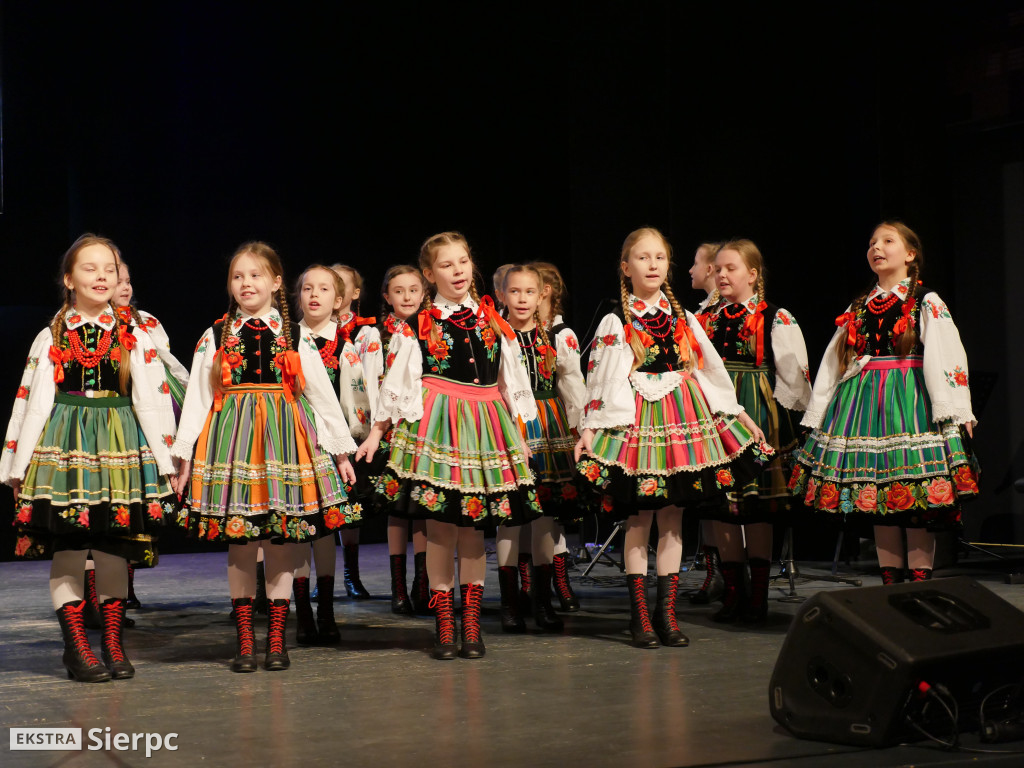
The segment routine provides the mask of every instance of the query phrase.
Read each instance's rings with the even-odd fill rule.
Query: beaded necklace
[[[323,348],[318,351],[324,364],[328,368],[337,367],[338,360],[335,354],[338,344],[337,336],[326,343]],[[330,365],[333,361],[334,365]]]
[[[877,295],[867,302],[867,308],[872,314],[879,315],[883,314],[896,304],[899,300],[899,296],[894,292],[884,299],[881,299],[880,295]]]
[[[245,321],[244,325],[249,328],[256,331],[261,331],[267,329],[260,319],[255,319],[255,325],[250,323],[249,321]]]
[[[521,349],[531,349],[537,345],[538,337],[538,329],[535,327],[534,329],[527,331],[515,331],[520,337],[519,342]]]
[[[743,304],[726,305],[722,309],[723,314],[730,320],[735,320],[747,313],[747,307]],[[730,307],[736,307],[735,314],[730,313]]]
[[[96,346],[96,351],[91,351],[85,348],[81,340],[78,329],[67,331],[70,347],[74,358],[86,369],[91,369],[96,367],[110,349],[112,338],[112,330],[107,330],[103,332]]]
[[[469,331],[475,329],[479,323],[476,314],[469,308],[464,308],[452,314],[446,319],[457,327],[465,331]],[[468,325],[463,324],[466,320],[470,321]]]
[[[667,313],[657,312],[655,317],[648,320],[643,317],[636,318],[646,331],[652,336],[661,339],[665,339],[672,333],[673,327],[672,319]]]

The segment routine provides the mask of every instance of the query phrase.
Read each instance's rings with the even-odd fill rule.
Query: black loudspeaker
[[[794,620],[776,662],[769,689],[772,717],[797,737],[852,745],[880,747],[924,738],[911,721],[931,733],[948,733],[952,718],[925,691],[942,691],[944,699],[954,698],[959,710],[961,731],[977,725],[979,707],[984,697],[999,687],[1024,681],[1024,614],[971,578],[960,577],[894,585],[820,592],[804,603]]]

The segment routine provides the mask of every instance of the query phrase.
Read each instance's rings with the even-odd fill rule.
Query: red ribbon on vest
[[[910,314],[916,303],[915,297],[910,297],[904,303],[902,309],[902,317],[894,324],[893,333],[894,336],[899,336],[906,332],[909,326],[913,323]]]
[[[847,334],[846,344],[851,347],[856,346],[858,332],[857,317],[855,312],[847,312],[835,318],[835,324],[837,327],[846,326]]]
[[[290,403],[303,391],[305,384],[299,353],[293,350],[286,350],[277,354],[274,359],[275,364],[282,373],[282,384],[286,401]]]
[[[691,350],[697,355],[697,369],[702,370],[704,366],[704,362],[703,353],[697,340],[685,317],[676,319],[676,326],[674,332],[674,340],[679,349],[681,361],[685,362],[689,360]]]
[[[345,342],[351,341],[351,332],[358,326],[372,325],[376,324],[376,318],[361,317],[353,314],[352,318],[346,323],[339,327],[338,331]]]
[[[643,330],[636,329],[630,324],[624,326],[623,331],[624,342],[630,345],[634,336],[638,339],[645,348],[649,348],[653,343],[653,338]]]
[[[747,339],[752,335],[755,335],[756,363],[758,366],[762,365],[764,358],[764,322],[763,311],[767,308],[767,304],[762,300],[755,308],[754,312],[746,317],[743,324],[743,333]]]
[[[426,341],[429,337],[434,324],[434,319],[441,320],[441,312],[437,307],[430,308],[432,309],[421,311],[418,316],[418,330],[419,338]]]
[[[61,349],[55,345],[51,345],[49,351],[48,356],[50,360],[54,365],[54,372],[53,374],[54,382],[58,384],[64,382],[63,359],[63,353]]]

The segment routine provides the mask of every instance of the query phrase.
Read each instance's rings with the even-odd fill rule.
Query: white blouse
[[[969,383],[967,358],[959,333],[945,304],[934,291],[924,295],[919,313],[920,339],[924,346],[923,371],[925,386],[931,401],[932,417],[935,423],[949,421],[955,424],[978,423],[972,411]],[[811,399],[801,423],[812,428],[821,426],[828,406],[839,384],[859,374],[871,359],[871,355],[862,355],[854,360],[841,377],[835,348],[838,339],[847,333],[846,326],[840,326],[827,347],[816,376]],[[909,290],[909,279],[898,284],[892,291],[904,300]],[[869,301],[877,296],[886,297],[890,292],[876,286],[865,300]],[[847,307],[846,312],[851,311],[852,305]]]
[[[143,328],[152,338],[159,357],[168,370],[183,387],[187,387],[189,372],[171,352],[168,334],[159,320],[149,313],[139,310],[139,316],[144,322]]]
[[[303,333],[299,339],[294,340],[299,356],[306,384],[302,394],[315,411],[318,441],[322,448],[333,455],[354,453],[356,448],[343,413],[315,343],[309,333]],[[197,345],[177,433],[171,453],[183,459],[191,459],[195,443],[201,432],[214,401],[214,393],[210,377],[220,340],[214,336],[213,327],[209,327]],[[259,319],[279,335],[283,330],[283,322],[277,310],[273,308]],[[232,324],[232,331],[237,333],[245,322],[254,318],[238,311]]]
[[[55,399],[54,364],[48,356],[54,338],[48,327],[38,333],[31,346],[12,414],[5,436],[3,454],[0,460],[0,482],[9,484],[12,479],[23,479],[34,450],[51,414]],[[136,329],[133,334],[136,342],[130,353],[132,404],[138,420],[161,473],[167,475],[175,473],[169,447],[176,433],[173,406],[165,378],[165,371],[151,336]],[[67,322],[77,314],[73,308],[64,316],[70,330],[83,325],[87,321]],[[105,330],[113,328],[115,323],[96,320],[95,324]],[[103,314],[113,317],[113,310],[108,307]]]
[[[569,428],[578,429],[586,399],[586,385],[581,368],[581,353],[577,336],[570,328],[565,327],[556,334],[554,342],[556,354],[556,391],[564,403]],[[561,315],[553,319],[552,326],[557,327],[563,323]]]
[[[392,364],[381,384],[378,408],[374,420],[379,423],[390,419],[394,423],[401,419],[411,422],[418,421],[423,417],[422,384],[423,357],[419,340],[413,335],[398,332],[392,336],[389,353],[395,355]],[[537,417],[536,403],[518,341],[499,333],[501,352],[498,379],[499,390],[513,418],[520,417],[525,423]],[[465,307],[476,311],[480,308],[468,294],[458,305],[435,296],[433,306],[439,310],[443,319]]]
[[[635,417],[635,392],[650,401],[658,400],[680,385],[683,379],[682,373],[678,371],[655,373],[630,372],[634,361],[633,350],[624,340],[622,320],[617,313],[610,313],[604,317],[597,331],[588,369],[585,412],[580,425],[585,429],[617,428],[633,424]],[[704,368],[692,372],[713,411],[720,414],[735,415],[743,411],[736,398],[734,386],[719,355],[692,313],[685,311],[686,322],[693,333],[703,355]],[[631,295],[629,301],[632,313],[640,317],[652,308],[669,315],[673,310],[663,292],[658,301],[651,304]]]

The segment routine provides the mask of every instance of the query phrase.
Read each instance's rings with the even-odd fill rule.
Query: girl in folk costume
[[[257,669],[252,613],[256,591],[257,541],[270,542],[263,547],[268,596],[270,601],[265,667],[269,670],[288,669],[289,660],[285,644],[285,629],[299,545],[306,547],[326,529],[335,529],[349,514],[343,482],[356,480],[347,455],[356,449],[314,341],[291,322],[284,290],[281,262],[275,251],[263,242],[249,242],[236,250],[228,269],[229,312],[206,331],[197,345],[173,454],[186,460],[176,490],[184,495],[179,520],[197,539],[228,542],[228,577],[237,630],[238,652],[230,666],[234,672],[251,672]],[[188,485],[185,469],[191,462],[193,475]]]
[[[392,613],[429,615],[429,581],[426,568],[426,552],[427,544],[426,521],[422,519],[410,520],[408,516],[393,510],[389,516],[387,529],[392,597]],[[395,359],[396,334],[415,339],[415,334],[407,322],[420,310],[427,288],[426,282],[418,268],[408,265],[397,265],[389,268],[384,276],[381,291],[382,298],[389,311],[383,321],[381,333],[385,359],[384,370],[377,385],[379,387]],[[373,475],[379,475],[385,466],[390,450],[393,426],[381,440],[373,470]],[[406,588],[407,568],[407,544],[411,523],[414,558],[414,574],[411,596]]]
[[[938,295],[920,286],[924,257],[919,237],[902,222],[888,221],[875,228],[867,252],[869,266],[879,279],[876,286],[858,297],[836,323],[839,328],[821,364],[802,424],[814,429],[795,457],[798,463],[790,482],[792,492],[816,511],[873,522],[883,583],[902,581],[907,564],[913,581],[931,578],[936,530],[960,525],[960,501],[978,494],[977,473],[969,442],[976,421],[972,412],[966,355],[950,313]],[[903,538],[905,530],[908,557],[904,559]]]
[[[110,305],[117,282],[117,248],[110,240],[86,233],[65,254],[60,266],[65,300],[49,327],[40,332],[33,342],[6,435],[0,467],[0,481],[12,486],[17,503],[15,523],[18,529],[16,556],[38,556],[53,549],[49,589],[65,641],[63,662],[70,677],[87,683],[133,677],[135,670],[123,651],[122,633],[128,584],[127,560],[144,561],[149,550],[149,535],[157,532],[174,506],[170,478],[176,471],[169,451],[175,428],[170,396],[152,339],[132,323],[123,321]],[[85,589],[83,575],[88,551],[92,550],[103,624],[102,663],[94,656],[84,627]]]
[[[721,569],[725,584],[722,608],[712,617],[719,622],[745,621],[758,624],[766,619],[773,526],[789,508],[788,467],[784,464],[797,444],[797,417],[792,413],[805,411],[811,393],[803,335],[790,312],[765,301],[763,257],[753,241],[740,239],[724,243],[716,255],[717,285],[721,301],[703,318],[703,327],[734,382],[737,399],[765,434],[776,455],[759,477],[729,493],[728,504],[704,508],[704,516],[715,519],[713,535],[721,553]],[[750,600],[744,600],[744,560],[750,569]]]
[[[586,395],[586,387],[580,366],[580,348],[577,336],[563,321],[563,307],[567,297],[565,282],[556,265],[547,262],[535,261],[530,264],[541,276],[543,284],[538,312],[543,326],[553,345],[556,357],[557,380],[556,388],[564,408],[567,422],[576,439]],[[572,513],[554,522],[553,584],[562,612],[574,612],[580,610],[579,602],[571,586],[568,575],[569,557],[563,521],[579,519],[583,508],[580,497],[576,495],[567,509],[575,509]],[[563,485],[560,490],[563,497],[576,491],[577,487]],[[520,560],[520,576],[525,579],[523,564]]]
[[[722,243],[701,243],[695,251],[693,264],[689,270],[692,290],[705,292],[704,298],[700,301],[695,315],[698,321],[703,325],[709,313],[720,299],[717,293],[715,258]],[[725,587],[720,571],[720,558],[713,523],[709,521],[701,523],[702,545],[706,575],[705,580],[699,589],[688,597],[692,604],[707,604],[719,597]],[[718,508],[724,503],[724,497],[716,497],[703,506]]]
[[[118,254],[119,267],[118,272],[118,280],[112,303],[122,322],[134,325],[146,331],[153,341],[158,354],[165,369],[165,379],[169,387],[176,419],[179,415],[188,381],[188,371],[175,357],[171,352],[169,338],[164,326],[151,314],[137,309],[134,300],[134,293],[129,270],[122,254]],[[134,591],[134,580],[135,566],[131,561],[128,565],[128,595],[125,606],[129,609],[138,609],[142,607]],[[91,564],[87,564],[86,579],[91,600],[95,595],[95,579]],[[126,617],[126,626],[131,626],[135,623]]]
[[[496,539],[502,607],[502,629],[507,632],[525,632],[525,624],[520,614],[519,575],[519,545],[521,532],[531,534],[534,565],[528,593],[534,619],[540,629],[559,632],[564,626],[551,604],[556,519],[560,516],[571,520],[579,517],[572,450],[577,438],[571,430],[565,406],[556,389],[559,373],[555,349],[540,319],[539,306],[544,282],[537,270],[529,266],[513,266],[505,272],[503,290],[508,312],[508,320],[516,335],[537,404],[537,417],[529,422],[521,420],[519,426],[535,461],[538,499],[545,515],[524,527],[504,526],[498,529]],[[575,368],[579,389],[584,389],[577,358]],[[583,393],[577,399],[581,405]]]
[[[347,265],[335,264],[330,267],[341,277],[345,288],[344,299],[338,313],[338,331],[343,345],[339,354],[342,406],[353,436],[358,442],[366,437],[376,405],[377,385],[383,372],[383,354],[380,334],[375,325],[375,318],[359,317],[358,312],[363,280],[357,271]],[[370,599],[370,594],[361,582],[359,566],[359,527],[349,527],[341,532],[344,586],[348,597],[354,599]],[[355,464],[359,480],[353,495],[361,503],[370,493],[367,465]]]
[[[345,531],[344,526],[362,521],[362,505],[351,503],[344,508],[345,515],[340,518],[325,519],[325,525],[314,539],[311,547],[301,546],[299,562],[294,572],[293,587],[298,628],[296,640],[301,645],[321,644],[326,645],[338,644],[341,640],[334,613],[333,598],[336,568],[336,530]],[[352,390],[343,374],[344,369],[342,361],[344,342],[338,323],[334,319],[345,298],[345,285],[339,274],[330,268],[315,264],[306,269],[297,282],[297,292],[301,313],[300,332],[313,340],[334,391],[334,395],[345,412],[352,414]],[[316,564],[316,590],[321,596],[315,618],[310,599],[311,554]]]
[[[669,285],[671,259],[670,246],[658,230],[644,227],[629,234],[622,247],[619,270],[623,315],[607,314],[599,327],[589,369],[582,437],[576,447],[577,467],[586,482],[603,496],[602,508],[614,519],[626,519],[625,558],[631,605],[631,634],[636,647],[683,646],[689,643],[676,624],[675,605],[682,552],[682,511],[679,506],[697,502],[748,483],[772,454],[761,431],[736,401],[734,389],[721,360],[693,316],[681,309]],[[650,620],[646,595],[647,545],[655,510],[659,529],[657,561],[658,593],[654,628]]]
[[[473,281],[473,261],[465,237],[454,231],[431,236],[420,249],[420,267],[426,279],[437,289],[415,320],[416,338],[396,334],[392,339],[393,362],[381,388],[378,419],[356,456],[371,458],[390,422],[396,422],[388,464],[375,486],[379,499],[390,508],[427,520],[427,566],[436,625],[435,659],[451,659],[457,655],[453,591],[455,579],[454,556],[458,550],[460,590],[462,594],[462,645],[457,654],[465,658],[481,658],[485,651],[479,623],[486,568],[483,527],[492,522],[516,526],[540,515],[525,446],[514,420],[517,415],[527,422],[536,418],[536,407],[514,332],[498,315],[490,297],[478,298]]]

